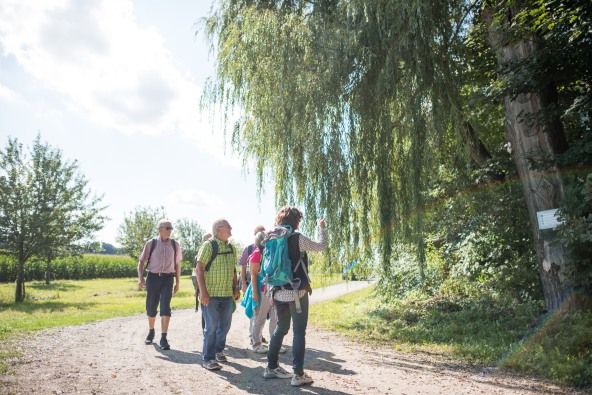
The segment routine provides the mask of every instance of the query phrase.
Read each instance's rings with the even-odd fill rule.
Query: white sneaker
[[[313,379],[305,373],[301,374],[303,375],[296,375],[294,374],[291,380],[291,385],[294,386],[300,386],[313,383]]]
[[[268,350],[264,345],[260,344],[260,345],[253,347],[253,351],[256,353],[261,354],[266,354]]]
[[[293,375],[284,369],[279,366],[278,367],[274,369],[270,369],[266,366],[264,373],[264,378],[289,378]]]

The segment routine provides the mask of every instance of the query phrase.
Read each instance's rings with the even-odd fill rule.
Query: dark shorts
[[[160,276],[157,274],[153,274],[149,272],[147,275],[146,282],[147,295],[146,300],[146,309],[148,317],[155,317],[157,314],[157,309],[160,303],[160,316],[171,316],[171,311],[170,304],[172,296],[175,276],[173,275]]]

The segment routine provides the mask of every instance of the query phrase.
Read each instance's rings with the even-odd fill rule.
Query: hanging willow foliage
[[[217,75],[206,91],[207,103],[213,107],[218,104],[225,114],[240,108],[241,117],[233,129],[232,144],[247,162],[255,162],[260,185],[267,176],[275,180],[277,206],[290,203],[303,205],[308,218],[326,214],[330,228],[331,243],[342,263],[363,254],[372,255],[376,246],[382,250],[384,271],[388,273],[395,243],[406,242],[413,245],[421,268],[425,260],[424,226],[426,213],[426,193],[434,170],[444,163],[466,163],[468,158],[463,147],[469,145],[480,148],[476,155],[488,155],[463,116],[459,88],[463,75],[458,67],[459,35],[464,29],[465,2],[402,1],[254,1],[224,0],[206,21],[206,30],[217,57]]]

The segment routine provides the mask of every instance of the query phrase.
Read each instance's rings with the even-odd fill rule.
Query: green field
[[[32,282],[26,284],[27,296],[25,302],[14,304],[14,284],[0,284],[0,340],[6,339],[16,333],[58,326],[79,324],[102,319],[143,313],[145,304],[145,290],[138,290],[137,279],[133,278],[125,279],[67,280],[55,281],[47,285],[43,282]],[[182,309],[194,306],[193,287],[190,276],[182,276],[180,289],[171,302],[174,309]],[[324,276],[320,275],[315,277],[315,288],[331,285],[341,281],[340,276]]]

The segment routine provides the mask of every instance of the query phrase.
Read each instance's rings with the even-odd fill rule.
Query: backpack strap
[[[312,283],[307,271],[306,266],[304,263],[304,252],[301,251],[300,253],[300,257],[298,262],[295,266],[293,271],[294,271],[295,274],[299,266],[301,266],[307,279],[309,284]]]
[[[305,252],[300,250],[298,246],[299,254],[299,259],[296,265],[294,266],[293,273],[296,273],[297,269],[301,266],[307,279],[310,285],[311,281],[307,271],[306,266],[304,262],[304,258]],[[294,283],[289,283],[292,287],[294,294],[295,307],[297,313],[301,313],[302,311],[299,298],[299,291],[298,287],[294,287]],[[290,237],[299,233],[295,232],[288,237]],[[300,279],[298,279],[298,286],[300,282]]]
[[[174,239],[169,239],[171,240],[174,253],[174,272],[176,276],[177,267],[177,263],[176,261],[177,255],[177,244]]]
[[[204,272],[205,271],[209,271],[211,265],[215,258],[219,255],[223,255],[234,254],[234,250],[232,244],[229,244],[230,251],[219,253],[218,250],[218,244],[216,240],[212,238],[212,239],[207,240],[211,243],[212,247],[212,253],[210,258],[206,265]]]
[[[218,253],[218,245],[216,241],[213,238],[208,240],[210,243],[212,247],[212,253],[210,258],[206,265],[205,270],[206,272],[209,271],[211,265],[215,258],[217,257]]]
[[[151,244],[149,254],[146,265],[145,269],[147,270],[148,266],[149,266],[151,257],[156,247],[157,241],[156,237],[151,240]]]

